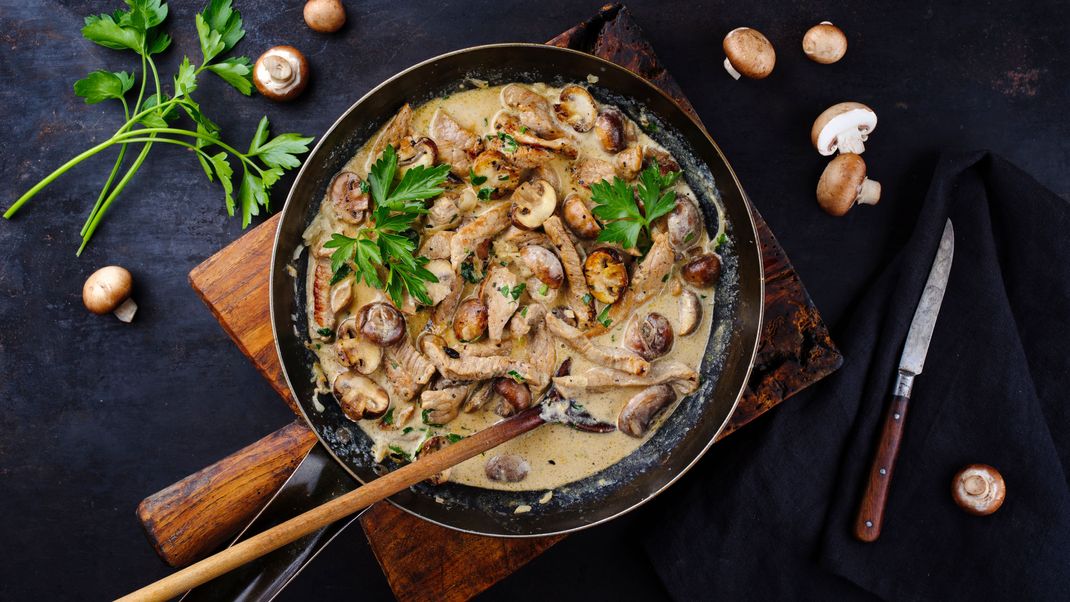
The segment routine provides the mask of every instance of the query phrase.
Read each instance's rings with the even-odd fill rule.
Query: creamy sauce
[[[606,434],[585,433],[557,424],[547,424],[453,468],[448,480],[479,487],[506,490],[548,490],[539,503],[549,502],[553,489],[608,468],[638,448],[656,428],[651,428],[644,439],[632,437],[617,431]],[[470,435],[502,419],[494,411],[493,401],[474,413],[460,412],[457,418],[439,428],[422,423],[418,394],[412,402],[391,401],[392,415],[400,415],[402,406],[416,403],[416,409],[407,423],[384,426],[381,420],[361,420],[358,425],[374,441],[374,455],[378,460],[393,452],[412,457],[423,440],[435,434]],[[633,319],[655,311],[668,318],[676,334],[671,352],[653,362],[681,361],[698,371],[711,329],[714,289],[694,290],[701,297],[702,315],[700,323],[689,336],[680,336],[679,298],[673,294],[681,263],[679,255],[672,274],[658,295],[632,312]],[[495,133],[489,119],[501,109],[500,86],[471,89],[433,100],[414,110],[410,132],[416,137],[428,135],[429,121],[437,109],[445,110],[463,127],[481,136]],[[623,405],[643,387],[624,387],[600,393],[588,393],[577,400],[597,419],[614,424]],[[339,220],[326,200],[303,237],[310,250],[319,249],[334,231],[354,237],[360,227]],[[488,458],[503,454],[517,454],[526,460],[531,468],[525,479],[515,483],[489,480],[483,469]],[[339,361],[333,344],[314,335],[310,347],[320,360],[315,370],[319,391],[328,392],[334,377],[348,369]],[[580,134],[561,124],[579,150],[579,158],[592,157],[612,162],[613,156],[603,149],[593,131]],[[368,302],[388,300],[383,292],[361,283],[353,286],[353,300],[336,316],[336,325]],[[571,356],[573,375],[581,375],[596,365],[555,338],[558,363]],[[562,180],[562,189],[580,191],[589,197],[589,192],[571,179],[566,168],[571,161],[557,154],[552,162]],[[606,346],[619,347],[628,321],[622,321],[591,341]],[[344,167],[366,178],[371,143],[366,144]],[[428,320],[427,309],[406,316],[408,332],[414,342]],[[306,294],[308,298],[310,333],[318,330],[312,317],[312,273],[316,259],[310,252]],[[504,199],[478,203],[472,212],[464,215],[466,221],[500,203],[509,203],[507,194]],[[529,87],[554,103],[561,90],[536,83]],[[665,151],[635,126],[635,143]],[[513,343],[511,357],[527,359],[526,342],[523,338]],[[696,249],[712,251],[716,246],[702,229]],[[457,278],[465,288],[461,300],[477,294],[478,286]],[[494,247],[503,254],[489,258],[493,261],[514,262],[507,247]],[[678,193],[695,198],[682,177],[674,184]],[[562,286],[553,305],[567,305],[567,283]],[[459,344],[450,327],[441,335],[452,348]],[[386,386],[386,377],[381,368],[369,377]],[[536,303],[526,294],[520,299],[521,307]],[[724,220],[720,218],[714,239],[724,230]],[[658,419],[659,424],[675,407],[678,401]],[[525,505],[515,511],[521,513],[531,509]],[[583,248],[594,248],[590,242],[583,242]],[[558,197],[558,207],[567,191]]]

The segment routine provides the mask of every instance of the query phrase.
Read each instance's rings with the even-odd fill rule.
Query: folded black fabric
[[[927,199],[907,245],[862,298],[837,340],[847,360],[841,370],[806,394],[781,406],[759,425],[761,437],[730,437],[659,503],[658,516],[673,517],[649,531],[645,547],[667,589],[678,599],[745,598],[841,599],[878,597],[897,600],[966,599],[1065,599],[1070,596],[1070,262],[1070,205],[1000,158],[986,153],[945,155],[936,170]],[[923,374],[916,379],[881,539],[868,545],[854,540],[851,530],[905,337],[947,218],[955,228],[955,260]],[[951,476],[970,462],[996,466],[1006,479],[1007,497],[1002,509],[988,517],[967,516],[950,497]]]

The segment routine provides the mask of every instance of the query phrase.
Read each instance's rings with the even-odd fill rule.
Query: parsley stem
[[[84,236],[90,223],[102,204],[104,199],[116,176],[124,158],[127,144],[123,143],[120,147],[119,153],[108,178],[100,192],[96,201],[80,232],[80,236]],[[124,97],[120,96],[119,99],[123,106],[125,119],[129,120],[130,113],[128,105]],[[144,78],[142,88],[144,90]]]
[[[250,164],[259,169],[259,167],[249,161],[247,155],[237,150],[223,142],[217,137],[207,134],[179,128],[144,128],[115,136],[112,140],[116,143],[120,143],[126,138],[146,134],[172,134],[191,137],[201,139],[219,147],[228,152],[242,159],[243,162]]]
[[[143,147],[139,155],[123,177],[116,185],[103,204],[94,216],[86,232],[83,236],[83,240],[75,256],[80,256],[99,224],[103,216],[117,197],[137,172],[147,156],[153,144],[152,142],[148,142]],[[154,140],[155,135],[149,137]]]
[[[86,159],[117,143],[114,138],[112,138],[90,148],[71,159],[40,181],[25,193],[8,208],[3,215],[4,218],[9,219],[17,212],[19,208],[49,184]]]

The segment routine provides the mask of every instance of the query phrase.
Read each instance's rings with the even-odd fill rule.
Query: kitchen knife
[[[922,370],[949,276],[954,252],[954,229],[949,219],[945,226],[934,261],[907,335],[899,365],[891,402],[888,407],[876,453],[869,472],[868,481],[858,514],[854,531],[857,538],[865,543],[875,541],[880,534],[894,466],[903,434],[908,404],[914,379]]]

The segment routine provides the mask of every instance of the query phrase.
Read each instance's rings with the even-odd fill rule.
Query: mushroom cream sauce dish
[[[499,45],[446,54],[398,75],[356,105],[339,123],[351,118],[361,104],[414,71],[443,71],[456,62],[453,81],[442,72],[437,86],[422,82],[388,109],[384,100],[375,120],[334,148],[306,196],[298,237],[288,248],[280,243],[307,165],[291,192],[277,244],[275,268],[284,253],[292,333],[304,348],[303,369],[297,375],[279,340],[285,371],[304,413],[333,454],[360,477],[380,473],[445,446],[538,402],[549,388],[579,403],[596,419],[619,427],[603,435],[551,424],[465,462],[391,499],[403,508],[445,525],[495,535],[536,535],[580,528],[632,508],[672,481],[710,445],[740,395],[757,340],[762,284],[753,224],[740,190],[729,201],[676,123],[664,119],[666,96],[643,91],[662,105],[658,111],[605,85],[604,78],[652,87],[620,68],[586,55],[543,46]],[[407,175],[422,178],[440,164],[437,189],[421,198],[409,237],[427,277],[422,290],[385,291],[386,269],[359,261],[345,245],[363,238],[374,248],[377,237],[374,209]],[[597,238],[622,213],[619,203],[662,208],[657,219],[616,224],[631,233],[608,241]],[[464,68],[481,54],[519,57],[505,64],[534,63],[528,68]],[[571,74],[552,63],[563,58],[572,63]],[[272,296],[278,338],[277,294]],[[721,382],[730,363],[730,383]],[[374,269],[373,282],[360,274]]]

